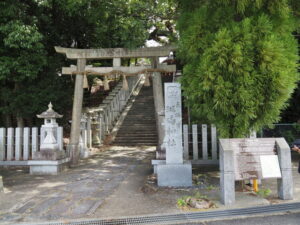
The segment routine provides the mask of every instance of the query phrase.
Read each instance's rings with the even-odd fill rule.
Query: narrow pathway
[[[16,222],[45,221],[63,219],[72,219],[81,218],[89,216],[93,217],[94,213],[118,187],[138,165],[149,164],[154,154],[153,150],[129,148],[123,147],[110,147],[109,150],[102,152],[82,161],[78,166],[62,173],[57,176],[30,176],[27,170],[17,169],[0,169],[0,173],[4,180],[5,192],[0,194],[0,224],[7,222],[15,223]]]

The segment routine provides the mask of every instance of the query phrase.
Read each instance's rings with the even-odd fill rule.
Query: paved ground
[[[150,160],[153,156],[154,152],[146,149],[134,150],[126,148],[119,149],[113,148],[108,151],[101,152],[86,160],[82,160],[80,165],[57,176],[33,176],[28,174],[28,171],[20,169],[1,169],[0,172],[3,177],[5,189],[5,193],[0,193],[0,222],[16,221],[20,222],[25,221],[34,221],[62,219],[72,219],[86,217],[94,214],[97,209],[104,203],[106,198],[113,194],[122,181],[140,164],[150,164]]]
[[[219,203],[219,175],[216,167],[198,168],[193,170],[195,181],[193,188],[177,189],[159,188],[154,184],[155,180],[151,179],[152,170],[150,161],[154,156],[154,148],[141,148],[111,147],[104,149],[88,159],[82,160],[80,165],[57,176],[33,176],[23,169],[0,169],[0,173],[3,177],[5,189],[5,193],[0,193],[0,224],[21,222],[76,219],[81,218],[111,218],[152,214],[179,213],[186,212],[187,209],[179,209],[176,205],[177,199],[187,195],[191,196],[199,193],[206,196],[216,204],[217,209],[227,209]],[[272,179],[263,181],[262,188],[271,188],[272,194],[266,198],[262,198],[250,192],[236,192],[236,203],[229,208],[247,207],[288,202],[277,199],[276,180]],[[300,176],[297,172],[297,166],[295,161],[293,170],[294,174],[295,197],[294,201],[300,201]]]

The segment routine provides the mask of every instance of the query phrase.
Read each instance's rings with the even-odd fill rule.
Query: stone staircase
[[[113,142],[114,145],[125,146],[157,146],[157,134],[154,103],[153,92],[153,86],[147,87],[143,86],[138,95],[135,99],[132,106],[124,120]]]

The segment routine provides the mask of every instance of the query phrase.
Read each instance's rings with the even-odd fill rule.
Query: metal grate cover
[[[115,219],[100,219],[73,221],[67,221],[34,223],[19,223],[19,225],[130,225],[165,224],[174,224],[182,222],[190,222],[203,221],[213,219],[220,219],[228,217],[244,216],[248,216],[256,214],[272,213],[287,212],[293,210],[300,210],[300,202],[296,202],[298,203],[280,204],[267,206],[263,206],[246,208],[225,210],[220,210],[201,212],[185,213],[179,214],[159,215],[155,215],[134,217]]]

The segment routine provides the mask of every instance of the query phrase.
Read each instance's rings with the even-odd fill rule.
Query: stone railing
[[[183,124],[183,154],[185,160],[191,160],[192,164],[204,164],[202,165],[209,164],[219,164],[218,155],[218,149],[217,140],[218,140],[216,127],[214,125],[200,124],[202,125],[192,124],[190,128],[187,124]]]
[[[102,145],[104,140],[111,132],[114,126],[118,120],[128,101],[137,87],[141,79],[141,75],[137,75],[139,76],[127,77],[128,86],[128,90],[122,90],[122,81],[120,81],[98,107],[84,108],[81,123],[81,137],[80,144],[82,152],[82,156],[85,157],[84,153],[86,149],[96,146]]]
[[[40,151],[40,146],[43,141],[45,137],[45,133],[43,129],[40,129],[36,127],[30,128],[26,127],[24,128],[0,128],[0,166],[24,166],[28,165],[28,161],[33,159],[34,153]],[[55,138],[57,141],[59,148],[59,150],[64,151],[63,146],[63,128],[58,126],[55,132]]]

